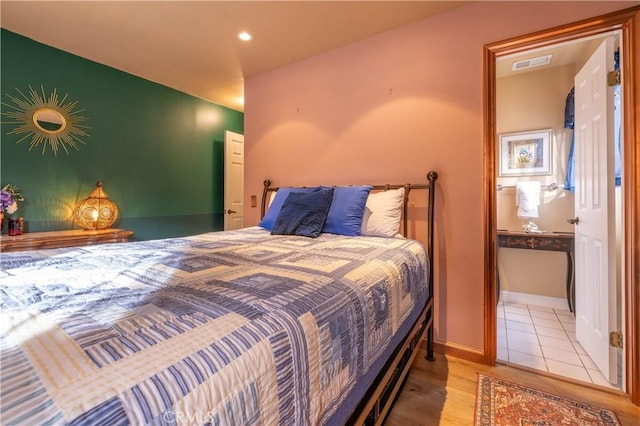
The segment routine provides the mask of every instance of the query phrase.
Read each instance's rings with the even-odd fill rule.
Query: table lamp
[[[78,201],[75,205],[73,211],[73,219],[76,224],[86,230],[95,230],[108,228],[117,220],[119,211],[115,203],[109,200],[108,196],[102,187],[102,182],[98,182],[95,189],[89,194],[87,198]]]

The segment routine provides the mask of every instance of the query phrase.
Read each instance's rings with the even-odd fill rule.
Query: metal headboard
[[[430,171],[427,175],[428,183],[387,184],[379,185],[372,185],[372,191],[381,191],[405,188],[403,206],[403,234],[406,236],[408,228],[408,203],[410,191],[416,189],[428,189],[428,236],[427,251],[430,259],[433,259],[433,235],[435,184],[439,174],[434,171]],[[267,179],[263,183],[263,191],[261,205],[261,212],[260,217],[262,218],[266,212],[267,202],[270,193],[277,191],[280,187],[271,187],[271,180]],[[430,272],[433,273],[432,268],[433,262],[430,262]]]

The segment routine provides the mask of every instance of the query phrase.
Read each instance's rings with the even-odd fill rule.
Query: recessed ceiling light
[[[252,38],[251,34],[245,31],[238,33],[238,38],[243,41],[250,41]]]

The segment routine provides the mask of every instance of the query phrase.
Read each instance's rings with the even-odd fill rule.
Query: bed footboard
[[[437,172],[431,171],[427,176],[429,182],[428,187],[429,191],[428,200],[428,236],[427,251],[429,259],[429,275],[428,279],[429,293],[426,304],[421,314],[409,333],[395,351],[393,355],[379,374],[371,388],[348,423],[358,425],[382,425],[407,379],[408,373],[418,351],[423,334],[426,329],[426,353],[425,358],[430,361],[435,361],[433,340],[434,302],[433,292],[434,238],[434,217],[435,183],[438,177]]]
[[[348,423],[355,425],[379,425],[383,424],[405,382],[412,364],[418,352],[424,331],[433,328],[433,319],[432,315],[433,301],[431,300],[424,309],[418,320],[402,343],[396,350],[391,358],[385,365],[380,374],[367,394]]]

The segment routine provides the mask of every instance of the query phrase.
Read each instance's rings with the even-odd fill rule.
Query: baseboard
[[[562,298],[553,297],[517,292],[502,290],[500,293],[500,301],[514,303],[540,306],[556,309],[570,310],[567,300]]]
[[[434,351],[438,353],[482,364],[489,364],[489,362],[486,358],[484,352],[480,350],[449,342],[434,341]]]

